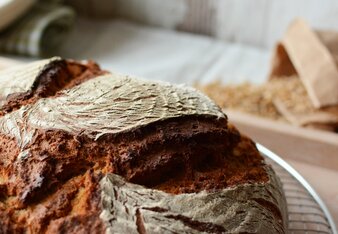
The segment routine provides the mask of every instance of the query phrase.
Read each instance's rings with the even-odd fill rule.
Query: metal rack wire
[[[335,224],[327,208],[319,196],[302,176],[286,162],[278,156],[261,145],[257,143],[257,147],[261,153],[265,156],[268,163],[270,163],[282,181],[283,187],[286,197],[288,209],[289,227],[288,226],[289,233],[296,233],[294,234],[306,233],[310,234],[314,233],[333,234],[337,234]]]

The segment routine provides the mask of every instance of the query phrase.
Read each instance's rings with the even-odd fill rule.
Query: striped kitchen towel
[[[63,42],[65,37],[73,26],[75,17],[75,12],[69,7],[53,2],[41,2],[41,1],[31,8],[28,13],[4,31],[0,32],[0,52],[11,54],[15,54],[41,57],[54,55],[58,48]]]

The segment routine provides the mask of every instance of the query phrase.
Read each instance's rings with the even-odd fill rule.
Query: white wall
[[[271,48],[274,44],[282,35],[290,21],[297,17],[303,17],[313,26],[317,28],[338,30],[338,0],[98,0],[67,0],[89,15],[102,16],[122,16],[145,23],[158,26],[202,33],[229,41],[244,43],[266,48]]]
[[[217,37],[233,41],[242,42],[265,47],[271,47],[282,36],[288,25],[295,17],[302,17],[308,21],[312,27],[327,29],[334,29],[338,31],[338,0],[249,0],[220,0],[221,5],[218,9],[218,28]]]

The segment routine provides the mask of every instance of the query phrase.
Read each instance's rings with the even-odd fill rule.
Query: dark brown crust
[[[55,60],[44,67],[36,79],[32,86],[31,90],[26,92],[18,93],[14,93],[6,97],[6,102],[0,109],[0,116],[4,115],[18,109],[22,106],[35,103],[38,99],[42,98],[55,96],[58,92],[62,90],[71,88],[85,81],[100,75],[107,73],[101,70],[97,64],[91,61],[85,64],[79,63],[74,61],[60,60]]]
[[[154,123],[131,132],[103,136],[96,141],[84,135],[75,136],[62,131],[40,131],[29,146],[30,154],[26,159],[17,159],[18,150],[10,139],[3,140],[3,148],[12,147],[13,154],[9,154],[1,158],[0,163],[8,166],[0,168],[0,175],[4,175],[3,180],[8,181],[2,189],[2,200],[0,204],[0,212],[6,217],[1,217],[2,229],[12,229],[18,232],[28,226],[34,233],[44,232],[59,233],[66,229],[85,233],[89,229],[104,231],[104,226],[99,218],[101,208],[99,198],[100,190],[97,183],[105,173],[115,173],[123,176],[129,181],[176,194],[218,189],[249,182],[263,182],[269,180],[262,166],[262,160],[251,141],[240,137],[239,133],[235,128],[226,126],[226,120],[220,120],[199,116],[190,116]],[[235,145],[251,149],[245,153],[236,151]]]

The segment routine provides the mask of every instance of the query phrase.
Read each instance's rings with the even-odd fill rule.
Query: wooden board
[[[293,126],[285,123],[281,123],[267,119],[262,118],[234,111],[225,111],[231,121],[243,132],[251,137],[256,141],[264,145],[285,159],[289,159],[303,162],[319,166],[338,171],[338,134],[319,130],[309,129]]]

